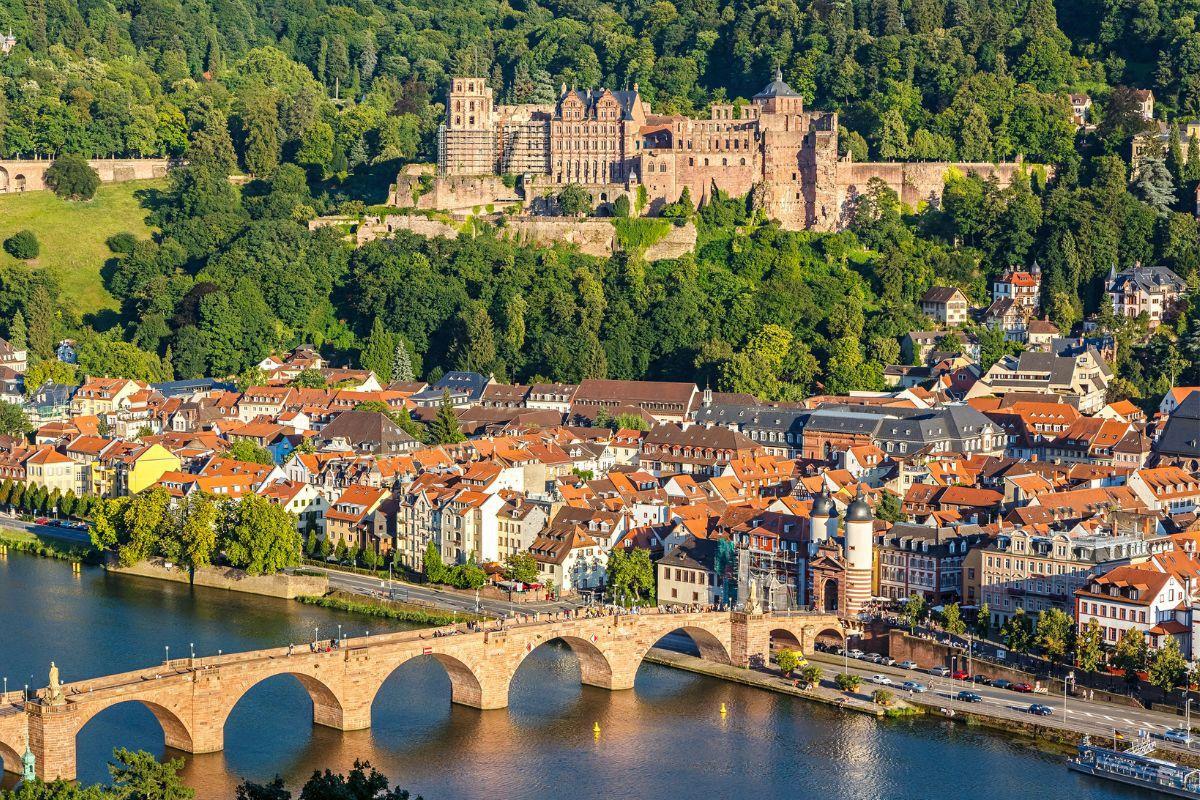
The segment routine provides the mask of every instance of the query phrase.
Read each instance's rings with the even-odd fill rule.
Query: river
[[[1149,798],[1155,795],[1067,772],[1061,756],[1039,753],[997,735],[933,720],[884,721],[645,663],[632,691],[612,692],[579,685],[577,664],[567,648],[545,645],[530,655],[513,680],[509,709],[482,712],[449,704],[449,680],[432,658],[412,660],[387,679],[374,705],[371,730],[346,733],[312,726],[309,698],[296,680],[284,675],[259,684],[238,704],[226,724],[224,752],[187,758],[183,775],[200,800],[229,800],[240,779],[267,780],[279,773],[294,788],[316,768],[347,769],[355,759],[367,759],[399,785],[429,800],[490,798],[542,800],[608,798],[786,798],[804,796],[851,800],[988,798],[992,800],[1035,800],[1039,798]],[[161,660],[166,646],[176,658],[194,646],[198,655],[308,641],[317,626],[324,636],[336,631],[393,630],[403,626],[283,601],[117,575],[86,566],[78,576],[64,563],[15,553],[0,562],[0,670],[10,689],[43,684],[50,659],[56,661],[66,682],[136,668]],[[162,734],[153,715],[137,704],[125,704],[107,710],[88,723],[78,736],[79,777],[85,783],[106,780],[105,763],[115,745],[164,754]]]

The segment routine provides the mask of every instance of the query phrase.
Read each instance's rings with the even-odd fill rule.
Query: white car
[[[858,649],[851,649],[846,654],[849,658],[858,659],[862,659],[866,653]]]
[[[893,681],[888,677],[880,674],[876,674],[869,678],[870,682],[881,685],[886,685],[888,686],[893,685]]]
[[[916,693],[924,693],[928,691],[928,687],[920,682],[909,680],[910,681],[905,681],[898,686],[904,690]]]
[[[950,670],[942,665],[938,667],[933,667],[928,670],[929,674],[939,677],[945,677],[950,674]]]

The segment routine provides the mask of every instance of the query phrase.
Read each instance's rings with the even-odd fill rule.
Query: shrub
[[[785,648],[780,650],[776,656],[776,661],[780,672],[786,675],[790,675],[799,666],[801,659],[801,655],[797,651]]]
[[[835,683],[839,689],[845,692],[852,692],[856,691],[863,681],[860,676],[844,673],[839,673],[835,679]]]
[[[883,706],[890,706],[895,700],[895,695],[890,690],[884,689],[878,689],[873,694],[873,701],[877,704]]]
[[[40,246],[37,237],[31,230],[21,230],[4,241],[3,246],[6,251],[15,258],[23,260],[35,259],[39,254]]]
[[[61,198],[71,200],[91,200],[100,184],[100,177],[84,157],[72,153],[57,158],[45,174],[45,183]]]
[[[623,218],[629,216],[631,209],[630,201],[627,195],[623,194],[616,198],[612,205],[613,216]]]
[[[120,255],[127,255],[133,252],[138,241],[132,232],[119,232],[111,236],[106,240],[106,244],[111,251]]]

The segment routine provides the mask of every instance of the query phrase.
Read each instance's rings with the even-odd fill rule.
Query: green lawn
[[[41,245],[40,257],[31,264],[46,269],[56,277],[66,298],[72,301],[81,317],[88,315],[97,327],[104,328],[112,324],[115,316],[106,313],[118,308],[118,301],[102,286],[101,269],[112,254],[105,244],[107,238],[116,232],[129,231],[140,237],[149,236],[150,228],[144,223],[148,212],[138,198],[144,191],[161,189],[165,184],[161,179],[102,185],[94,199],[88,202],[72,203],[58,199],[52,192],[44,191],[0,195],[0,241],[22,229],[33,230]],[[15,259],[0,250],[0,265],[15,263]]]

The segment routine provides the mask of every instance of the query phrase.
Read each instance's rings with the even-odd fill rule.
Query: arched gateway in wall
[[[20,703],[20,692],[0,700],[0,754],[8,771],[20,770],[20,760],[10,756],[23,751],[28,736],[41,778],[75,777],[75,736],[94,716],[115,705],[138,701],[150,709],[163,728],[166,746],[187,752],[213,752],[223,748],[225,723],[239,700],[264,680],[284,674],[296,677],[313,701],[313,723],[342,730],[369,728],[373,701],[390,675],[410,660],[430,655],[445,669],[452,686],[451,702],[483,709],[506,707],[511,680],[523,661],[540,645],[561,640],[577,655],[582,683],[612,690],[632,688],[643,657],[668,634],[680,632],[691,638],[704,659],[745,667],[753,660],[769,660],[773,642],[811,652],[819,635],[842,634],[841,622],[828,615],[808,613],[758,614],[709,612],[688,614],[648,613],[633,615],[554,619],[519,626],[433,637],[430,631],[410,631],[344,640],[339,647],[278,648],[216,657],[175,660],[152,668],[64,685],[65,700],[52,705],[43,690],[35,701]]]

